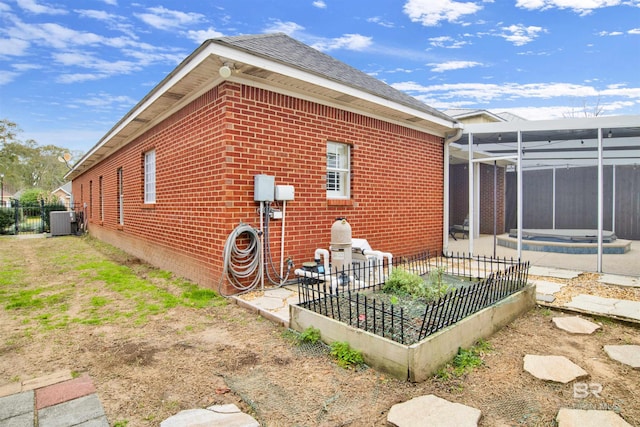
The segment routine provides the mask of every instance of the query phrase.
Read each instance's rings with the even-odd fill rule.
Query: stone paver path
[[[623,419],[619,415],[612,411],[592,410],[585,410],[561,408],[556,418],[559,427],[633,427]]]
[[[552,318],[552,321],[555,325],[558,328],[574,334],[591,334],[602,327],[599,325],[582,318],[575,316],[569,316],[567,317],[556,317]]]
[[[476,427],[481,416],[481,411],[477,409],[457,403],[453,403],[433,395],[426,395],[417,397],[403,403],[393,405],[390,410],[387,417],[387,421],[393,425],[399,427],[420,427],[424,426],[441,427]]]
[[[640,369],[640,345],[604,345],[604,350],[610,358],[615,360],[619,362],[630,366],[636,369]]]
[[[572,362],[564,356],[556,356],[552,355],[548,356],[540,355],[525,355],[524,360],[524,370],[537,378],[548,381],[558,382],[566,384],[577,379],[587,377],[589,374],[580,367]]]

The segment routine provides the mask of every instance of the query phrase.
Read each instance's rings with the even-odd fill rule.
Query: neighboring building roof
[[[481,118],[485,122],[498,122],[509,121],[500,115],[499,115],[484,109],[449,109],[443,111],[443,113],[457,120],[464,122],[468,121],[474,118]]]
[[[208,90],[218,85],[225,79],[236,82],[257,85],[277,92],[301,97],[325,104],[394,122],[440,136],[444,136],[460,126],[456,120],[432,108],[412,97],[358,70],[283,34],[279,33],[219,38],[207,40],[187,58],[135,106],[84,156],[79,160],[65,177],[71,180],[183,107]],[[227,64],[233,71],[227,78],[219,74],[219,70]]]
[[[72,183],[70,182],[68,182],[66,183],[52,191],[52,193],[54,193],[58,191],[62,191],[63,192],[70,196],[71,196],[72,192]]]
[[[509,122],[520,121],[527,121],[528,119],[522,117],[512,113],[506,112],[501,112],[496,114],[505,120]]]

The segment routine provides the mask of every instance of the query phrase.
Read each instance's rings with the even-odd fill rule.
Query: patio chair
[[[452,225],[449,230],[449,233],[452,238],[457,241],[456,234],[461,233],[463,238],[466,236],[468,239],[469,233],[469,223],[468,214],[462,225]]]

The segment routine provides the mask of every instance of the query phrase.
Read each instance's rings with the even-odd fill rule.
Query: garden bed
[[[302,331],[312,326],[320,330],[322,340],[329,344],[335,341],[346,341],[356,350],[362,353],[365,363],[374,368],[387,373],[396,378],[417,382],[425,381],[456,354],[460,347],[470,347],[481,338],[487,338],[515,319],[535,306],[535,288],[530,285],[498,302],[411,345],[401,344],[388,338],[377,335],[360,328],[346,324],[297,305],[290,305],[290,325],[293,330]]]
[[[473,277],[470,269],[476,260],[471,258],[455,259],[443,259],[425,256],[392,266],[375,267],[378,271],[391,272],[372,281],[366,282],[344,278],[371,277],[363,271],[344,271],[312,278],[304,277],[299,280],[300,305],[291,307],[291,327],[300,331],[310,326],[320,328],[324,342],[347,341],[364,355],[367,363],[400,378],[421,381],[454,354],[460,346],[473,344],[477,339],[486,337],[535,305],[535,294],[527,284],[528,263],[489,262],[490,268],[486,278]],[[446,273],[454,264],[458,268],[455,275]],[[423,348],[433,348],[433,342],[437,342],[438,350],[428,351]],[[460,275],[460,265],[466,266]]]

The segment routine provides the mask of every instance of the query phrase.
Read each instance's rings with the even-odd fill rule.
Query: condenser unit
[[[75,222],[75,212],[69,211],[50,211],[50,225],[51,237],[55,236],[72,235],[72,223]]]

